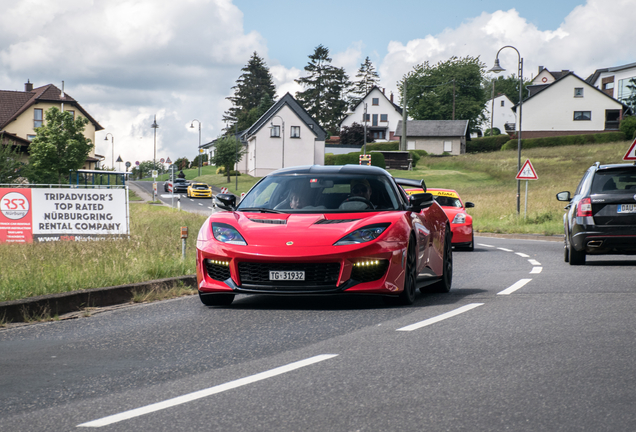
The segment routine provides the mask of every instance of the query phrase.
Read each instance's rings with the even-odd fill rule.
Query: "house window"
[[[373,117],[372,126],[378,126],[378,114],[373,114]]]
[[[372,98],[372,105],[377,106],[379,105],[379,98]]]
[[[30,141],[32,141],[36,136],[37,135],[32,135],[28,134],[27,136],[27,140]]]
[[[362,120],[363,122],[368,121],[366,122],[370,121],[370,116],[371,116],[370,114],[366,114],[366,119],[365,121],[365,116],[364,112],[362,116]]]
[[[280,137],[280,126],[278,125],[272,125],[270,128],[270,137]]]
[[[415,150],[415,141],[407,141],[407,150]]]
[[[380,121],[383,122],[387,122],[388,120],[388,114],[380,114]]]
[[[43,109],[36,109],[38,108],[34,109],[34,129],[42,126],[43,116]]]
[[[290,135],[291,138],[300,138],[300,126],[291,126],[291,130]]]
[[[577,121],[590,121],[591,119],[591,111],[574,111],[574,120]]]
[[[504,101],[502,101],[504,100],[500,101],[500,106],[503,107],[504,107]]]
[[[583,88],[574,88],[574,97],[583,97]]]
[[[373,139],[385,139],[385,131],[374,131],[372,135]]]
[[[445,152],[452,152],[452,141],[444,141],[443,150]]]
[[[75,111],[71,110],[67,110],[69,111],[65,111],[71,113],[73,120],[75,119]]]
[[[613,89],[614,87],[614,82],[603,83],[603,90]]]

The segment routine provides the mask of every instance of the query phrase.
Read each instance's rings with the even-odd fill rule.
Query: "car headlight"
[[[465,223],[466,219],[466,214],[464,213],[457,213],[452,222],[454,224],[461,224]]]
[[[373,225],[361,228],[349,234],[338,241],[333,245],[346,245],[363,243],[371,241],[377,238],[388,228],[390,224],[381,224],[377,225]]]
[[[248,245],[244,239],[238,231],[234,228],[232,226],[220,223],[212,223],[212,231],[215,239],[223,243],[238,245]]]

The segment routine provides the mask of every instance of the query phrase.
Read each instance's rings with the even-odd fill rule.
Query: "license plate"
[[[622,205],[618,205],[618,213],[636,213],[636,205],[634,204],[620,204]]]
[[[305,281],[305,271],[269,271],[269,279],[273,281]]]

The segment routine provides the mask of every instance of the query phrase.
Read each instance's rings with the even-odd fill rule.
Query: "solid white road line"
[[[521,288],[533,279],[522,279],[517,282],[508,288],[498,293],[498,295],[508,295]]]
[[[483,244],[477,244],[480,246],[491,248],[495,247],[492,245]]]
[[[78,425],[78,427],[101,427],[175,406],[239,387],[282,374],[329,359],[337,356],[337,354],[324,354],[299,361],[267,371],[219,385],[153,404],[147,406],[134,409]]]
[[[534,265],[535,266],[541,266],[541,263],[533,259],[529,259],[530,264]]]
[[[501,250],[507,252],[513,252],[513,250],[508,249],[500,247],[496,248],[499,250]]]
[[[515,254],[521,257],[528,258],[529,258],[529,255],[523,253],[518,252]]]
[[[472,303],[459,308],[454,310],[432,318],[395,330],[398,331],[412,331],[438,322],[452,317],[468,311],[479,306],[483,305],[485,303]]]
[[[531,270],[530,274],[537,274],[542,272],[542,267],[533,267],[532,272]]]

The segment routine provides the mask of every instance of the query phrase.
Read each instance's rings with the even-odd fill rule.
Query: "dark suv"
[[[586,255],[607,254],[636,254],[636,165],[629,164],[602,165],[598,162],[589,168],[581,180],[572,198],[569,191],[557,193],[558,201],[569,201],[564,219],[565,240],[564,260],[572,265],[585,265]]]
[[[172,183],[173,189],[173,193],[187,193],[187,190],[189,183],[188,181],[182,178],[175,178]],[[165,192],[169,192],[169,186],[171,182],[169,180],[164,183],[164,190]]]

